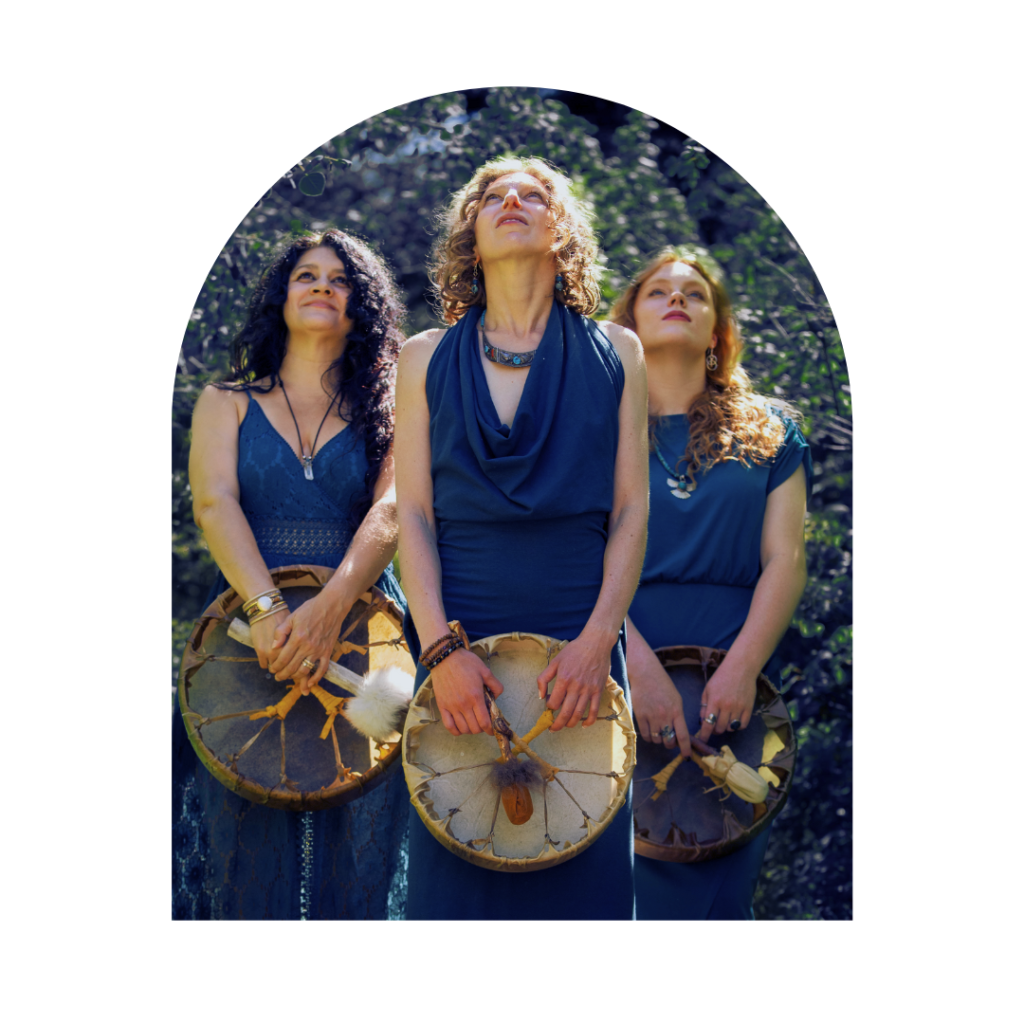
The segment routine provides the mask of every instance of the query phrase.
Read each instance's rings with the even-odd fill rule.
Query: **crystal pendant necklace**
[[[679,476],[668,464],[664,458],[656,441],[654,441],[654,451],[660,463],[670,475],[667,481],[673,495],[680,499],[688,499],[696,488],[696,482],[687,480],[685,474]]]
[[[483,351],[487,359],[497,364],[518,368],[524,368],[530,366],[539,348],[523,353],[513,353],[490,344],[485,333],[485,323],[486,309],[481,314],[479,327],[483,338]]]
[[[312,464],[316,449],[316,445],[323,426],[333,406],[334,401],[333,396],[330,402],[315,436],[310,454],[306,455],[302,443],[301,432],[295,415],[282,380],[278,379],[296,428],[299,444],[299,448],[302,453],[301,459],[304,469],[305,480],[313,481],[314,477]]]

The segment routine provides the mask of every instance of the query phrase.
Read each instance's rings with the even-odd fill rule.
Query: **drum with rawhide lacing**
[[[633,798],[635,854],[659,860],[692,863],[722,857],[746,844],[765,829],[786,802],[792,781],[796,750],[796,736],[784,700],[764,673],[758,676],[755,709],[747,729],[710,736],[711,756],[727,746],[738,761],[755,770],[767,784],[765,798],[757,803],[747,802],[721,784],[723,779],[700,768],[705,756],[696,750],[692,761],[679,763],[678,748],[639,741]],[[696,646],[662,647],[655,652],[682,696],[688,731],[693,737],[700,731],[700,703],[704,688],[728,651]]]
[[[382,782],[386,770],[400,758],[400,730],[379,743],[357,732],[345,718],[346,693],[325,678],[317,692],[296,699],[297,689],[289,682],[277,682],[270,673],[260,668],[253,649],[229,635],[229,627],[245,623],[241,597],[231,588],[220,594],[197,621],[183,654],[178,687],[179,705],[191,744],[207,769],[230,790],[258,804],[294,811],[320,810],[348,803]],[[361,678],[374,669],[394,666],[411,675],[414,666],[402,637],[403,611],[375,586],[357,600],[343,625],[331,659]],[[273,569],[270,574],[291,610],[315,596],[335,572],[323,566],[300,565]]]
[[[601,835],[625,801],[635,761],[635,734],[623,691],[610,677],[601,698],[596,724],[562,729],[553,733],[545,727],[553,720],[538,692],[536,679],[565,643],[538,634],[512,633],[490,636],[470,646],[505,687],[501,695],[488,701],[496,734],[451,736],[442,724],[429,675],[411,702],[403,739],[403,760],[413,806],[431,834],[453,853],[483,868],[530,873],[574,858]]]

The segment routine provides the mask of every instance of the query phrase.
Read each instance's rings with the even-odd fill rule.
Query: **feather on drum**
[[[635,762],[635,734],[624,693],[610,677],[601,698],[595,725],[549,732],[553,718],[538,695],[536,679],[565,643],[538,634],[510,633],[489,637],[472,644],[470,650],[483,660],[505,689],[489,703],[497,737],[485,733],[452,737],[443,726],[429,675],[411,702],[403,739],[403,763],[413,805],[429,831],[453,853],[483,868],[514,872],[536,871],[573,858],[598,838],[625,802]],[[502,722],[509,731],[502,737]]]
[[[231,791],[258,804],[294,811],[320,810],[348,803],[383,781],[384,772],[400,758],[400,732],[412,686],[413,663],[402,638],[403,611],[375,587],[353,604],[332,655],[336,664],[308,696],[300,697],[297,685],[277,681],[257,663],[245,623],[235,621],[241,612],[242,598],[230,587],[211,604],[197,621],[183,654],[178,690],[179,705],[191,744],[207,769]],[[327,567],[302,565],[273,569],[270,574],[291,610],[317,594],[335,572]]]

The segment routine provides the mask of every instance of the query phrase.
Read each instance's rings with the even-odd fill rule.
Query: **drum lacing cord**
[[[334,696],[317,684],[310,688],[310,692],[320,701],[327,713],[327,720],[320,734],[322,740],[326,739],[333,728],[335,719],[339,713],[343,714],[346,701],[346,697]]]
[[[385,608],[387,602],[374,598],[361,609],[360,613],[349,626],[336,642],[332,654],[332,660],[336,661],[346,654],[353,652],[366,655],[370,647],[387,646],[399,646],[407,648],[404,640],[401,636],[386,640],[376,641],[363,645],[348,640],[348,636],[374,613]]]

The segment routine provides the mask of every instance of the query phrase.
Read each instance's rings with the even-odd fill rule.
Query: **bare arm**
[[[246,600],[273,588],[273,582],[239,502],[239,488],[237,474],[239,425],[245,414],[247,399],[241,393],[208,386],[201,394],[193,413],[189,471],[194,520],[203,533],[215,561],[232,587]],[[254,645],[261,668],[268,669],[276,629],[289,617],[283,611],[252,625]]]
[[[580,636],[564,648],[537,680],[542,698],[551,679],[556,680],[547,705],[560,710],[551,731],[578,724],[589,705],[585,726],[595,723],[599,698],[610,671],[610,656],[638,584],[645,552],[649,495],[647,437],[647,392],[646,371],[639,339],[630,331],[612,324],[601,324],[620,356],[625,373],[625,384],[619,407],[619,439],[615,462],[613,499],[601,590],[594,608]]]
[[[643,740],[671,748],[678,742],[680,753],[687,757],[690,753],[690,742],[684,714],[682,699],[675,685],[652,649],[631,620],[627,618],[627,664],[634,715]],[[663,739],[659,730],[671,726],[676,736]]]
[[[801,466],[768,496],[761,538],[761,575],[755,588],[750,609],[739,635],[706,688],[702,698],[707,704],[702,710],[702,718],[713,713],[717,718],[715,725],[702,724],[699,738],[706,740],[711,734],[729,731],[730,723],[739,719],[741,728],[748,726],[756,696],[756,678],[786,631],[806,585],[807,577],[803,529],[806,510],[806,481]]]
[[[399,547],[403,586],[423,649],[449,631],[441,594],[441,569],[437,551],[429,429],[429,412],[425,388],[427,366],[443,331],[428,331],[407,341],[399,360],[396,400],[395,463],[398,499]],[[434,690],[444,725],[452,735],[493,731],[483,697],[484,685],[497,696],[503,689],[479,658],[467,651],[457,650],[432,671]]]

